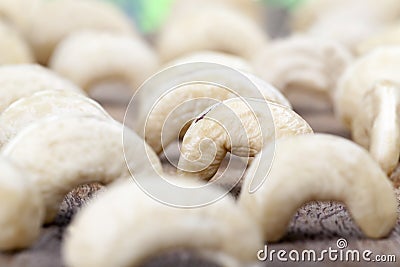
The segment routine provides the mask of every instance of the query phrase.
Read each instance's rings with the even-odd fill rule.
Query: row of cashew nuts
[[[32,16],[20,16],[11,5],[28,1],[9,1],[0,3],[1,12],[18,30],[17,36],[26,38],[25,51],[32,49],[30,63],[34,58],[74,82],[77,86],[46,69],[32,64],[0,67],[0,124],[1,166],[0,190],[7,201],[1,201],[0,227],[0,249],[5,250],[24,248],[32,244],[38,236],[42,224],[53,221],[64,195],[78,185],[93,182],[112,185],[78,215],[68,229],[63,246],[63,256],[67,266],[139,266],[155,254],[179,247],[189,248],[226,266],[241,266],[256,260],[256,251],[263,247],[263,241],[278,241],[283,237],[292,216],[299,207],[312,200],[338,200],[346,204],[355,222],[368,237],[381,238],[389,234],[397,219],[397,202],[388,176],[398,163],[399,149],[397,74],[400,46],[378,48],[355,61],[348,47],[338,42],[304,35],[268,43],[252,1],[203,1],[178,1],[157,42],[160,58],[137,36],[124,16],[106,4],[88,0],[30,1]],[[188,85],[181,87],[153,106],[164,87],[144,91],[134,131],[113,120],[101,106],[84,95],[92,85],[100,80],[112,77],[122,78],[135,88],[162,63],[167,66],[196,61],[219,63],[237,69],[257,86],[261,94],[256,100],[246,85],[225,81],[234,91],[212,86]],[[181,183],[196,186],[212,179],[227,152],[243,157],[255,157],[247,170],[238,201],[228,195],[216,203],[196,209],[178,209],[164,205],[150,198],[129,178],[131,174],[147,176],[154,188],[160,183],[159,175],[165,176],[157,155],[180,134],[184,135],[178,167],[180,177],[168,177]],[[276,89],[262,80],[270,82],[283,92],[288,89],[310,89],[332,95],[336,110],[353,132],[354,140],[371,152],[343,138],[313,133],[310,126],[292,110],[289,101]],[[163,130],[162,125],[175,106],[192,97],[209,97],[223,104],[200,103],[189,113],[177,114],[173,125]],[[255,193],[248,192],[252,181],[263,177],[268,176]],[[82,21],[65,19],[67,9],[82,13]],[[220,50],[233,54],[229,56],[218,52],[197,53],[177,59],[181,55],[200,50]],[[226,134],[234,131],[239,123],[248,139]],[[275,153],[273,165],[264,164],[272,147]],[[99,9],[93,18],[106,17],[110,20],[87,18],[94,10]],[[184,134],[181,130],[192,119],[196,118]],[[204,140],[213,140],[212,146],[203,148]],[[227,107],[236,119],[224,116]],[[163,222],[156,220],[153,215],[157,213]],[[241,236],[241,245],[237,246],[237,236]],[[128,140],[122,144],[121,135]],[[260,51],[255,59],[253,51]],[[220,191],[216,186],[209,191]],[[235,41],[241,35],[242,43]],[[246,99],[234,98],[238,94]],[[192,27],[186,26],[189,19]],[[205,36],[201,32],[212,32]],[[200,13],[198,2],[202,3]],[[189,177],[200,178],[203,182]]]

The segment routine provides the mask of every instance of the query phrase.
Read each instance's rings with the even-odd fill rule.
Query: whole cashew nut
[[[0,114],[0,147],[7,143],[22,129],[30,124],[42,119],[49,117],[69,115],[70,116],[82,116],[86,115],[98,116],[103,118],[107,118],[111,120],[110,116],[98,103],[91,99],[75,92],[58,90],[44,90],[33,94],[33,95],[20,99],[16,101]]]
[[[137,110],[137,120],[135,129],[140,136],[144,138],[149,145],[158,153],[162,152],[164,148],[174,141],[180,134],[183,135],[185,131],[184,126],[191,122],[197,115],[210,106],[217,102],[236,97],[263,97],[268,100],[290,107],[288,100],[275,88],[253,75],[246,73],[241,73],[247,79],[236,79],[232,77],[223,77],[223,72],[215,72],[211,70],[207,73],[195,70],[185,75],[194,81],[198,80],[197,77],[202,77],[207,76],[212,80],[224,79],[226,88],[218,85],[198,82],[194,83],[184,84],[167,92],[163,92],[166,88],[162,86],[156,87],[152,87],[151,90],[141,90],[140,98],[141,102]],[[255,87],[251,89],[251,82]]]
[[[211,179],[217,171],[222,161],[228,152],[241,157],[253,157],[260,152],[263,147],[277,139],[288,136],[302,134],[314,133],[308,123],[292,110],[284,106],[258,99],[245,99],[235,98],[223,101],[221,104],[216,104],[200,115],[192,124],[185,135],[181,147],[181,153],[178,166],[178,172],[187,176],[192,176],[207,180]]]
[[[62,253],[66,266],[71,267],[107,266],[132,267],[141,266],[156,255],[179,248],[187,249],[216,261],[223,266],[239,267],[247,264],[256,262],[256,253],[263,244],[260,231],[256,224],[248,216],[245,212],[238,207],[230,196],[226,196],[218,202],[198,208],[182,209],[168,206],[151,198],[144,193],[133,181],[124,181],[109,187],[107,191],[102,194],[76,216],[67,231],[62,249]],[[153,187],[157,187],[161,178],[151,176],[147,177]],[[219,194],[219,189],[215,187],[207,190],[207,194]],[[201,183],[186,180],[185,184],[191,186],[201,186]],[[238,236],[242,237],[239,245],[237,241]],[[155,213],[159,219],[154,219]]]
[[[28,178],[28,173],[23,172],[18,166],[13,164],[3,157],[0,157],[0,194],[1,198],[0,205],[0,250],[12,250],[25,248],[32,244],[39,235],[44,215],[44,208],[41,197],[37,189]]]
[[[37,60],[42,64],[46,64],[57,44],[69,35],[76,31],[92,29],[125,34],[130,35],[137,35],[136,31],[133,24],[127,16],[120,10],[113,5],[104,1],[88,0],[82,0],[78,1],[70,0],[59,0],[55,1],[45,1],[37,11],[30,24],[27,38],[33,48]]]
[[[297,90],[301,89],[308,90],[330,94],[334,89],[339,78],[347,67],[351,62],[353,58],[350,52],[346,47],[335,41],[306,36],[299,35],[272,42],[258,53],[253,60],[256,73],[262,78],[275,86],[282,91]]]
[[[158,67],[158,58],[148,45],[138,37],[127,36],[120,34],[95,31],[84,31],[72,35],[64,39],[57,47],[54,52],[49,64],[50,68],[58,73],[74,82],[80,87],[87,91],[96,83],[109,79],[124,79],[132,89],[137,89],[141,83],[156,71]]]
[[[58,210],[60,204],[66,194],[78,185],[96,182],[107,184],[121,178],[129,177],[130,173],[127,164],[137,173],[158,172],[162,171],[161,163],[156,155],[136,134],[128,129],[124,130],[123,125],[111,120],[97,117],[81,117],[59,117],[40,120],[22,129],[2,150],[2,154],[16,162],[30,174],[35,185],[43,196],[46,209],[46,222],[52,221]],[[122,139],[123,133],[127,143],[123,146]]]
[[[372,155],[379,163],[386,173],[391,173],[398,163],[400,151],[399,107],[400,99],[399,91],[400,77],[400,47],[388,47],[379,48],[360,58],[352,64],[341,78],[335,94],[335,111],[349,129],[351,130],[353,139],[361,145],[370,150]]]
[[[273,167],[263,164],[263,156],[269,153],[260,153],[253,162],[246,175],[239,200],[239,204],[251,214],[261,226],[264,232],[264,237],[267,242],[274,242],[282,238],[291,219],[296,210],[306,203],[312,201],[340,201],[345,203],[353,219],[367,237],[372,238],[381,238],[387,236],[396,224],[397,220],[397,200],[392,186],[388,178],[366,151],[357,145],[343,138],[322,134],[294,136],[278,140],[275,147]],[[251,185],[255,179],[259,180],[266,178],[261,186],[254,192],[250,192]],[[264,148],[263,152],[272,149],[271,145]]]
[[[157,45],[160,56],[163,61],[168,61],[188,53],[201,50],[213,50],[225,52],[249,59],[255,52],[267,44],[267,36],[259,25],[248,17],[233,9],[225,8],[218,8],[207,5],[197,5],[188,8],[183,12],[176,12],[168,18],[164,25],[157,41]],[[240,42],[237,41],[240,37]]]
[[[0,112],[4,111],[12,103],[21,98],[31,95],[36,92],[44,90],[63,90],[77,92],[75,93],[85,94],[82,90],[72,83],[56,74],[52,71],[38,65],[24,64],[19,65],[1,66],[0,68]]]

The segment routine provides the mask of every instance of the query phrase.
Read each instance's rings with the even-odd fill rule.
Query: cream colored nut
[[[38,65],[22,64],[20,65],[13,65],[0,67],[0,112],[4,111],[12,103],[21,98],[31,95],[36,92],[44,90],[63,90],[76,92],[81,94],[85,94],[84,92],[71,82],[59,76],[52,71]]]
[[[7,143],[23,128],[41,119],[57,116],[65,116],[66,113],[70,116],[83,116],[91,115],[111,119],[110,115],[95,101],[80,94],[69,91],[44,90],[46,91],[40,91],[32,95],[18,100],[12,104],[0,114],[0,147]]]
[[[282,91],[297,90],[302,89],[320,92],[327,94],[331,93],[335,89],[338,79],[351,62],[353,58],[352,54],[344,46],[337,42],[313,37],[299,35],[273,42],[257,53],[254,57],[253,63],[258,75],[275,86]]]
[[[57,44],[66,37],[74,32],[82,30],[93,29],[111,32],[116,32],[129,35],[135,35],[137,34],[133,24],[127,16],[121,11],[111,4],[104,1],[88,0],[58,0],[56,1],[45,1],[41,7],[37,12],[31,23],[28,34],[28,38],[33,48],[37,60],[42,64],[46,64]]]
[[[45,1],[41,0],[0,0],[0,15],[1,19],[7,21],[21,33],[24,34],[27,32],[27,28],[41,5]]]
[[[190,8],[184,12],[170,16],[165,23],[157,41],[157,45],[160,56],[163,61],[169,61],[188,53],[201,50],[212,50],[225,52],[249,59],[257,51],[267,43],[267,37],[263,30],[253,20],[237,11],[228,8],[224,9],[216,8],[205,5]]]
[[[386,29],[364,40],[357,46],[356,51],[358,55],[363,55],[371,51],[376,48],[386,45],[400,45],[400,24],[397,24],[397,25],[389,27]]]
[[[158,158],[150,148],[133,132],[128,129],[124,130],[122,125],[114,121],[97,117],[56,117],[58,118],[43,119],[24,128],[2,149],[2,154],[16,162],[30,173],[35,184],[43,196],[46,207],[46,222],[50,222],[56,214],[60,204],[66,194],[78,185],[96,182],[107,184],[117,179],[131,176],[127,164],[133,169],[134,174],[156,171],[161,173],[161,164]],[[122,141],[123,133],[126,144],[124,147]]]
[[[23,172],[18,166],[13,164],[1,156],[0,161],[0,194],[1,198],[0,205],[0,250],[12,250],[25,248],[31,245],[39,235],[44,214],[44,209],[41,196],[28,178],[28,174]]]
[[[361,41],[380,30],[387,25],[397,20],[400,14],[400,3],[396,0],[385,0],[381,1],[373,0],[354,0],[350,1],[344,0],[314,0],[312,1],[307,1],[304,5],[297,9],[293,16],[293,26],[297,31],[301,31],[311,35],[332,39],[339,41],[353,49]]]
[[[263,97],[268,100],[290,107],[288,100],[276,89],[263,81],[254,75],[242,73],[247,79],[234,78],[233,75],[238,73],[231,73],[229,77],[224,77],[222,72],[217,73],[212,70],[205,74],[202,70],[197,73],[195,69],[193,72],[187,74],[189,78],[193,77],[192,81],[196,81],[198,77],[203,77],[205,75],[216,82],[221,79],[224,80],[226,88],[211,84],[201,83],[195,83],[184,85],[167,92],[162,91],[167,89],[162,86],[151,88],[151,90],[143,90],[140,96],[141,104],[138,108],[137,113],[137,123],[135,129],[157,153],[162,152],[164,148],[174,141],[180,134],[183,135],[185,131],[184,126],[191,122],[197,115],[210,106],[220,101],[239,96],[246,97]],[[255,84],[255,88],[250,88],[251,81]]]
[[[197,208],[183,209],[172,207],[161,203],[151,198],[146,194],[132,181],[123,181],[112,186],[78,214],[67,230],[62,249],[62,253],[65,264],[69,267],[109,266],[130,267],[141,266],[156,255],[179,248],[188,249],[200,254],[205,254],[213,259],[218,261],[222,255],[226,262],[219,262],[223,266],[239,267],[257,261],[257,252],[263,244],[260,230],[244,211],[239,208],[230,196],[226,196],[215,203]],[[151,181],[153,187],[159,187],[161,178],[149,176],[147,181]],[[204,192],[206,194],[222,194],[216,186]],[[186,181],[186,186],[201,186],[202,184],[192,181]],[[236,242],[240,235],[240,243]],[[229,259],[228,264],[225,259]]]
[[[385,47],[375,50],[354,62],[340,79],[338,88],[335,94],[335,110],[337,114],[351,131],[353,139],[362,146],[370,150],[371,154],[380,164],[386,173],[391,173],[397,164],[400,152],[399,108],[400,61],[400,47]]]
[[[166,67],[183,64],[190,63],[202,62],[206,62],[223,65],[229,67],[242,71],[250,73],[254,72],[253,68],[248,61],[243,58],[229,54],[221,52],[206,50],[202,51],[199,51],[188,54],[167,63],[166,62]]]
[[[256,99],[246,99],[234,98],[215,105],[200,115],[192,124],[185,135],[181,147],[181,153],[178,166],[178,172],[186,176],[195,177],[206,180],[210,180],[214,176],[218,169],[227,152],[242,157],[253,157],[266,145],[280,138],[293,135],[313,133],[311,127],[297,114],[289,108],[274,103]]]
[[[16,64],[31,63],[34,61],[32,53],[29,46],[19,33],[8,24],[4,22],[0,21],[0,65],[12,64]]]
[[[312,201],[339,201],[345,203],[355,222],[366,236],[370,238],[382,238],[388,235],[397,223],[397,202],[393,188],[388,178],[365,150],[350,141],[339,137],[321,134],[294,136],[278,140],[274,149],[273,144],[264,148],[263,153],[254,160],[246,175],[239,200],[239,204],[251,214],[261,226],[264,232],[264,237],[267,242],[277,241],[283,237],[290,221],[297,209],[306,203]],[[272,148],[275,152],[272,167],[263,163],[263,155],[267,155]],[[257,179],[257,183],[265,179],[259,188],[254,193],[252,183]]]
[[[149,46],[140,38],[120,34],[95,31],[85,31],[74,34],[64,39],[57,47],[54,52],[49,64],[51,69],[74,82],[88,92],[92,86],[106,80],[114,80],[121,79],[127,83],[133,89],[137,89],[142,83],[146,79],[156,71],[158,67],[158,58]]]

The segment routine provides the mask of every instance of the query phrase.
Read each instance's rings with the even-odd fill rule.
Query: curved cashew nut
[[[11,250],[24,248],[32,244],[39,235],[44,215],[44,208],[40,194],[27,177],[28,174],[19,169],[18,167],[2,157],[0,159],[0,194],[1,198],[0,205],[0,226],[2,230],[0,232],[0,250]]]
[[[199,51],[191,53],[176,59],[167,63],[166,67],[188,63],[207,62],[226,66],[242,71],[250,73],[254,72],[253,68],[248,61],[240,57],[225,53],[215,51],[205,50],[203,51]]]
[[[267,36],[259,26],[252,20],[248,17],[232,9],[211,7],[209,5],[199,6],[189,8],[183,12],[176,13],[167,20],[157,41],[157,46],[161,57],[165,62],[188,53],[201,50],[213,50],[220,51],[240,56],[244,58],[250,58],[255,52],[267,44]],[[240,43],[236,40],[240,38]]]
[[[115,32],[130,35],[137,35],[132,22],[123,12],[111,4],[103,1],[85,0],[76,1],[72,0],[58,0],[56,1],[45,1],[40,7],[33,18],[29,27],[28,38],[33,48],[37,60],[42,64],[46,64],[57,44],[69,35],[76,31],[92,29],[111,32]]]
[[[348,140],[338,137],[322,134],[294,136],[278,140],[275,147],[274,160],[272,167],[264,165],[262,156],[269,153],[263,153],[254,160],[247,173],[239,200],[239,204],[246,209],[258,222],[262,226],[266,241],[277,241],[282,238],[291,219],[296,210],[306,203],[312,201],[340,201],[345,203],[356,223],[367,237],[374,238],[382,238],[389,234],[397,220],[397,202],[393,188],[387,177],[365,150]],[[251,193],[249,189],[253,179],[263,178],[268,175],[259,189]],[[265,147],[264,151],[270,150],[272,147]]]
[[[158,60],[156,55],[146,43],[137,37],[128,36],[119,34],[95,31],[84,31],[72,35],[63,40],[57,47],[54,52],[49,64],[50,68],[74,82],[83,89],[87,91],[96,83],[109,79],[122,79],[127,82],[133,89],[137,89],[141,83],[157,70],[158,66]]]
[[[268,100],[290,107],[288,100],[276,89],[255,76],[243,73],[248,79],[245,81],[238,79],[222,77],[222,73],[215,73],[211,71],[205,75],[209,75],[210,79],[215,77],[227,80],[225,85],[228,89],[216,85],[204,83],[196,83],[183,85],[169,92],[164,93],[165,87],[151,88],[151,90],[143,90],[140,96],[141,102],[137,112],[137,123],[135,129],[158,154],[179,136],[179,133],[184,134],[185,130],[184,126],[191,122],[197,115],[210,106],[217,102],[236,97],[263,97]],[[194,71],[188,75],[194,82],[199,74]],[[259,95],[250,87],[252,82],[260,91]]]
[[[266,145],[272,142],[276,139],[293,135],[313,133],[311,127],[297,114],[289,108],[273,103],[255,99],[246,99],[234,98],[215,105],[199,116],[192,124],[185,134],[181,148],[181,154],[178,166],[178,172],[186,175],[198,177],[202,179],[209,180],[214,176],[218,169],[227,152],[242,157],[253,157]]]
[[[0,67],[0,112],[4,111],[12,103],[21,98],[31,95],[36,92],[44,90],[62,90],[71,91],[82,94],[86,94],[82,90],[67,80],[59,76],[52,71],[38,65],[21,64],[21,65],[6,66]]]
[[[46,91],[40,91],[28,97],[20,99],[12,104],[0,114],[0,147],[7,143],[23,128],[36,121],[49,117],[58,116],[62,116],[66,114],[70,116],[83,116],[88,115],[111,119],[110,115],[95,101],[80,94],[69,91],[44,90]]]
[[[162,168],[158,158],[134,132],[124,129],[122,125],[114,121],[97,117],[57,117],[59,118],[44,119],[30,125],[21,130],[2,150],[2,154],[14,161],[30,173],[35,184],[43,196],[46,207],[46,222],[50,222],[57,213],[59,205],[66,194],[78,185],[94,182],[107,184],[117,179],[130,177],[127,162],[137,173],[154,171],[161,172]],[[123,147],[122,138],[123,133],[127,135],[127,145]]]
[[[256,71],[262,78],[275,86],[282,91],[287,91],[291,89],[299,89],[312,90],[325,93],[329,93],[333,91],[339,78],[346,68],[351,62],[353,57],[350,52],[341,44],[331,40],[324,40],[319,38],[304,36],[294,36],[287,39],[280,40],[273,42],[258,53],[253,60]]]
[[[400,24],[398,24],[376,34],[364,40],[356,47],[356,51],[359,55],[363,55],[373,50],[374,49],[384,45],[400,45]]]
[[[16,30],[6,23],[0,21],[0,65],[15,64],[32,63],[34,60],[32,53],[29,46]]]
[[[382,168],[390,174],[397,165],[400,152],[399,108],[400,108],[399,88],[400,80],[400,47],[385,47],[375,50],[356,61],[346,72],[339,81],[339,85],[335,97],[335,108],[338,115],[352,132],[353,139],[361,145],[370,150],[373,157],[380,163]]]
[[[83,209],[76,217],[68,229],[62,249],[62,253],[66,266],[70,267],[85,266],[107,266],[134,267],[143,265],[156,255],[179,248],[189,249],[201,255],[205,255],[214,260],[223,266],[243,266],[247,264],[256,262],[256,253],[263,244],[260,231],[254,221],[249,219],[247,214],[237,206],[231,197],[227,196],[215,203],[198,208],[186,209],[175,208],[155,201],[146,194],[132,181],[125,181],[111,186],[88,206]],[[148,179],[156,188],[161,178],[149,176]],[[217,187],[206,190],[208,194],[218,193],[219,189]],[[110,229],[108,225],[113,225],[112,231],[98,231],[98,229]],[[200,183],[189,183],[186,179],[186,184],[192,186],[200,186]],[[240,246],[237,242],[237,235],[241,236]],[[113,250],[104,249],[112,244]],[[161,220],[154,220],[155,213]],[[221,257],[230,261],[220,262]],[[125,242],[120,242],[122,237]]]

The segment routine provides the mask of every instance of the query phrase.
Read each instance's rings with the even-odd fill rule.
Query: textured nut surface
[[[1,199],[0,204],[0,250],[11,250],[24,248],[32,244],[39,235],[42,222],[44,215],[44,209],[41,196],[35,187],[27,177],[29,173],[24,173],[15,165],[11,163],[1,156],[0,161],[0,195]]]
[[[50,61],[50,68],[74,82],[79,86],[87,91],[95,84],[107,80],[116,80],[121,79],[126,82],[133,89],[137,89],[143,81],[149,77],[158,68],[158,61],[157,57],[150,47],[139,37],[128,36],[120,34],[97,31],[85,31],[73,34],[62,41],[56,48]]]
[[[192,124],[184,137],[181,147],[181,153],[178,166],[178,171],[182,174],[208,180],[214,176],[222,162],[228,152],[241,157],[254,157],[265,146],[277,139],[292,135],[307,134],[313,133],[311,127],[299,115],[289,108],[271,102],[267,102],[263,100],[234,98],[215,105],[200,115]]]
[[[124,130],[122,125],[108,119],[93,117],[59,117],[41,120],[26,127],[2,149],[2,154],[16,162],[30,173],[35,185],[43,196],[46,207],[46,222],[53,220],[61,202],[65,195],[78,185],[96,182],[107,184],[117,179],[131,177],[127,165],[128,164],[134,172],[138,173],[156,170],[161,172],[161,164],[152,150],[133,132],[127,129]],[[123,134],[126,135],[127,145],[123,147],[122,138]],[[147,157],[149,157],[153,166],[148,161]]]
[[[337,81],[347,67],[351,62],[353,58],[350,52],[341,44],[332,40],[325,40],[320,38],[301,35],[295,35],[286,39],[278,40],[271,43],[254,56],[254,66],[258,75],[275,86],[282,91],[286,91],[291,89],[296,90],[301,89],[327,93],[329,94],[335,89]]]
[[[38,65],[27,64],[4,66],[0,67],[0,112],[4,111],[8,106],[18,99],[31,95],[36,92],[44,90],[62,90],[71,91],[83,94],[85,93],[71,82],[57,75],[56,73]]]
[[[82,116],[89,115],[112,119],[109,114],[96,102],[93,100],[80,94],[70,91],[44,90],[46,91],[40,91],[30,96],[20,99],[16,101],[0,114],[0,147],[7,143],[11,139],[23,128],[34,122],[48,117],[61,116],[69,115],[67,116]]]
[[[275,147],[274,161],[272,167],[264,165],[262,156],[255,159],[248,170],[239,200],[240,205],[248,210],[260,224],[264,231],[264,236],[267,241],[277,241],[282,238],[291,219],[296,210],[306,203],[314,200],[327,201],[331,200],[344,202],[356,223],[367,237],[374,238],[382,238],[388,235],[397,222],[397,202],[393,188],[388,178],[366,151],[357,145],[343,138],[322,134],[294,136],[278,140]],[[264,182],[254,193],[250,193],[250,186],[254,178],[258,181],[265,178]],[[264,150],[272,149],[267,146]]]
[[[179,248],[186,248],[207,254],[215,260],[219,260],[218,254],[230,259],[230,263],[237,261],[238,264],[222,266],[242,266],[256,260],[256,252],[263,243],[259,229],[253,221],[249,219],[246,213],[237,206],[232,198],[227,196],[215,203],[195,209],[180,209],[163,204],[151,198],[145,193],[132,181],[124,181],[112,186],[78,214],[68,229],[62,251],[64,260],[67,267],[106,266],[114,266],[127,267],[139,266],[153,257],[169,250]],[[149,180],[156,188],[160,183],[160,178],[149,176]],[[184,181],[187,186],[199,186],[202,184],[189,181]],[[219,193],[217,188],[210,188],[206,193]],[[240,245],[237,241],[237,236],[241,236]]]
[[[44,1],[36,13],[29,28],[28,39],[32,46],[37,59],[41,64],[46,64],[57,44],[67,36],[72,33],[80,30],[93,29],[112,32],[117,32],[132,35],[136,34],[133,24],[127,16],[121,11],[111,4],[103,1],[89,0],[82,0],[78,1],[72,0],[58,0],[56,1]]]
[[[32,53],[29,46],[19,33],[13,28],[8,24],[0,20],[0,65],[15,64],[32,63],[34,60]]]

